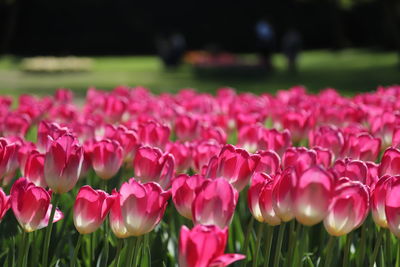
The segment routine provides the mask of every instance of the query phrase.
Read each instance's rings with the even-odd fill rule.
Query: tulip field
[[[152,94],[147,88],[118,86],[110,92],[89,88],[84,101],[76,101],[71,90],[59,89],[51,96],[20,95],[18,99],[0,95],[0,266],[36,267],[63,266],[158,266],[162,267],[281,266],[289,267],[306,266],[372,266],[400,267],[400,106],[400,86],[392,85],[346,98],[331,88],[310,95],[304,87],[297,86],[271,94],[238,93],[232,88],[219,88],[215,95],[184,89],[175,94]]]

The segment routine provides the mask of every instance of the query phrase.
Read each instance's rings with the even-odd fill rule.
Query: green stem
[[[143,236],[138,236],[136,240],[135,250],[134,252],[133,265],[130,266],[142,266],[140,265],[139,256],[140,247],[142,240]]]
[[[59,201],[58,195],[54,194],[54,201],[51,212],[48,225],[46,228],[44,243],[43,249],[44,249],[43,253],[42,262],[43,263],[42,267],[48,267],[48,253],[50,242],[50,238],[53,226],[53,223],[55,211],[58,204],[58,199]]]
[[[273,236],[274,228],[271,226],[267,225],[267,232],[266,241],[267,239],[266,245],[265,256],[264,263],[264,267],[268,267],[269,265],[270,254],[272,245]]]
[[[264,225],[264,223],[259,223],[258,229],[257,232],[257,239],[256,244],[255,253],[252,266],[255,267],[257,266],[258,260],[258,256],[260,248],[261,240],[262,240],[262,236]]]
[[[348,267],[349,265],[350,254],[350,250],[353,234],[351,231],[347,236],[346,239],[344,254],[343,259],[343,267]]]
[[[290,227],[289,236],[290,234],[289,241],[289,248],[287,260],[287,265],[288,267],[292,265],[291,264],[293,258],[295,246],[296,240],[297,231],[295,229],[295,225],[296,221],[294,220],[293,219],[290,223]]]
[[[109,256],[109,246],[108,235],[109,235],[108,231],[109,227],[108,229],[107,217],[104,223],[104,248],[105,252],[104,261],[104,265],[105,267],[109,266],[107,265]]]
[[[326,251],[326,256],[325,265],[323,266],[328,267],[332,266],[331,265],[331,263],[333,256],[333,251],[335,243],[335,238],[334,236],[330,236],[329,239]]]
[[[285,230],[286,223],[282,223],[279,227],[278,238],[276,249],[274,257],[274,267],[278,267],[279,265],[279,260],[282,246],[283,238]]]
[[[396,262],[395,266],[398,267],[400,267],[400,242],[397,242],[397,249]]]
[[[26,237],[26,233],[23,229],[22,236],[19,246],[19,252],[17,261],[17,265],[18,267],[22,266],[22,261],[24,256],[25,248]]]
[[[114,266],[120,266],[120,255],[122,247],[123,240],[122,239],[118,239],[117,244],[116,255],[114,261]]]
[[[360,242],[359,251],[357,251],[357,266],[361,267],[364,266],[363,264],[365,252],[366,242],[367,228],[367,224],[365,221],[361,229],[361,238]]]
[[[377,258],[378,253],[381,246],[382,241],[384,233],[384,229],[382,228],[381,228],[378,235],[375,245],[374,249],[370,262],[370,267],[373,267],[375,262]]]
[[[129,240],[129,244],[128,249],[129,253],[126,262],[125,260],[125,265],[128,266],[132,266],[134,256],[136,248],[136,241],[137,237],[131,237]]]
[[[249,243],[250,239],[251,229],[252,231],[254,221],[254,217],[252,215],[251,218],[247,227],[246,233],[244,241],[244,243],[241,253],[247,256]],[[243,261],[242,264],[244,267],[246,263],[246,261]]]
[[[74,251],[72,260],[70,265],[71,267],[75,267],[76,260],[78,255],[81,244],[82,239],[82,235],[80,233],[74,250]]]
[[[385,235],[386,240],[386,244],[385,250],[386,254],[385,259],[386,257],[386,266],[391,266],[392,264],[392,253],[391,248],[392,250],[391,243],[391,233],[389,229],[386,229],[385,231],[386,233],[386,237]]]

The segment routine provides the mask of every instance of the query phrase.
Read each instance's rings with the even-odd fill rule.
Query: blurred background
[[[290,0],[268,1],[203,1],[194,3],[165,1],[161,2],[117,0],[77,0],[61,1],[39,0],[0,0],[0,93],[17,95],[23,93],[47,94],[60,87],[71,88],[78,94],[84,95],[87,88],[93,86],[102,89],[111,89],[118,85],[141,86],[149,87],[154,92],[175,92],[182,88],[195,88],[202,91],[212,92],[223,86],[231,86],[240,91],[271,92],[300,84],[314,91],[328,87],[333,87],[347,94],[375,89],[379,85],[395,84],[400,82],[400,0]]]

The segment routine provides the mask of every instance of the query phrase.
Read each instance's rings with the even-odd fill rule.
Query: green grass
[[[58,73],[54,74],[38,73],[27,73],[19,71],[19,61],[12,57],[6,57],[0,58],[0,94],[18,95],[23,93],[50,94],[57,88],[62,87],[71,88],[79,95],[84,95],[87,88],[93,86],[102,89],[111,89],[118,85],[124,85],[133,86],[140,85],[148,87],[154,92],[175,92],[182,88],[195,88],[201,91],[212,92],[222,86],[231,86],[240,91],[251,91],[256,93],[271,92],[281,89],[285,89],[298,84],[304,85],[312,91],[316,91],[328,87],[333,87],[347,94],[352,94],[356,92],[373,90],[379,85],[388,85],[400,83],[400,71],[397,67],[397,58],[395,52],[378,52],[366,50],[348,50],[333,52],[321,50],[315,51],[309,51],[302,53],[300,60],[300,73],[294,77],[285,72],[285,59],[280,55],[275,55],[274,60],[276,68],[275,72],[261,77],[226,76],[222,77],[200,77],[194,73],[190,66],[183,66],[176,70],[165,70],[156,56],[95,57],[93,71],[86,73]]]

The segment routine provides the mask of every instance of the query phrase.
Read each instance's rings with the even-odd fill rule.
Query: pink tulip
[[[334,156],[331,150],[325,148],[317,147],[313,147],[312,150],[314,150],[316,153],[316,163],[323,166],[323,167],[327,168],[331,167]]]
[[[260,151],[256,153],[260,156],[260,160],[255,170],[255,172],[263,172],[268,174],[269,175],[274,175],[281,171],[281,162],[280,158],[277,153],[271,150],[267,150],[269,151]]]
[[[312,113],[303,109],[302,110],[292,111],[287,110],[285,113],[281,114],[281,123],[284,129],[288,129],[290,131],[293,142],[298,142],[303,139],[307,138],[307,134],[308,130],[312,127],[314,123],[313,120]]]
[[[123,149],[123,157],[125,162],[132,162],[136,153],[136,152],[139,147],[138,141],[138,137],[136,132],[137,131],[131,130],[122,125],[117,126],[113,126],[109,124],[105,126],[105,133],[104,137],[119,142],[119,143]]]
[[[224,178],[228,181],[234,186],[236,190],[241,191],[248,184],[253,173],[257,166],[260,159],[260,155],[254,154],[250,154],[246,151],[242,149],[236,148],[231,145],[225,145],[218,156],[211,159],[209,163],[208,168],[206,172],[206,177],[214,179],[215,178],[220,177]]]
[[[175,132],[178,139],[182,141],[189,141],[193,140],[197,138],[199,134],[199,130],[200,123],[199,119],[195,118],[194,116],[188,115],[181,115],[176,118],[175,125]]]
[[[388,227],[387,222],[385,211],[386,197],[387,193],[391,186],[391,182],[395,179],[399,179],[400,177],[393,178],[392,176],[386,175],[378,180],[373,186],[371,193],[371,205],[372,217],[375,223],[381,227],[386,228]]]
[[[380,165],[378,169],[378,174],[380,178],[384,175],[392,175],[390,176],[399,175],[400,173],[400,150],[398,149],[393,148],[389,148],[387,149],[386,149],[382,157],[382,159]]]
[[[220,144],[216,142],[212,141],[202,141],[204,142],[194,143],[193,146],[193,151],[192,149],[193,157],[192,155],[193,161],[193,169],[198,173],[202,172],[203,167],[207,166],[207,165],[212,157],[219,154],[222,148]]]
[[[97,175],[102,179],[106,180],[114,177],[119,170],[122,164],[123,160],[123,150],[120,144],[116,141],[106,139],[98,142],[94,144],[92,154],[92,162],[93,168]]]
[[[319,166],[313,166],[301,174],[297,181],[294,202],[294,214],[297,220],[304,225],[311,226],[321,222],[327,214],[332,195],[334,188],[334,180],[330,173],[329,173]]]
[[[275,129],[263,129],[261,133],[259,134],[261,135],[259,139],[258,145],[258,149],[261,150],[274,150],[278,155],[282,156],[282,155],[286,149],[290,147],[292,145],[291,136],[290,132],[287,130],[280,132]]]
[[[312,166],[316,164],[317,156],[317,155],[316,151],[307,149],[308,148],[300,147],[291,147],[286,150],[282,158],[282,168],[285,169],[290,167],[294,167],[295,170],[297,175],[300,175],[306,170]]]
[[[55,101],[61,103],[68,103],[72,102],[73,98],[73,93],[71,90],[62,88],[60,88],[56,90],[54,94]]]
[[[73,218],[75,227],[80,234],[88,234],[93,232],[97,230],[101,225],[104,221],[110,210],[114,202],[115,196],[110,196],[105,192],[101,190],[93,190],[90,186],[86,185],[86,186],[81,187],[76,197],[75,203],[73,208],[74,214]]]
[[[171,191],[172,191],[172,199],[177,210],[181,215],[191,220],[193,219],[192,213],[193,213],[192,209],[192,205],[195,198],[201,187],[205,185],[209,180],[199,175],[188,176],[187,174],[182,174],[173,179]]]
[[[37,152],[32,152],[28,157],[25,164],[24,169],[25,178],[36,185],[45,188],[48,187],[44,178],[44,163],[45,157],[44,155]]]
[[[2,137],[3,136],[9,137],[13,136],[24,137],[29,129],[30,127],[32,122],[30,117],[26,114],[21,113],[17,112],[9,112],[9,114],[5,116],[1,124]]]
[[[373,162],[367,161],[365,163],[368,169],[368,173],[366,183],[369,187],[372,187],[379,179],[378,173],[379,165],[379,164]]]
[[[152,182],[143,184],[139,183],[132,178],[127,182],[123,183],[120,190],[120,202],[122,215],[126,227],[130,235],[139,236],[147,233],[153,230],[155,226],[159,223],[163,216],[168,202],[167,202],[171,194],[169,191],[163,191],[161,187],[157,184]]]
[[[151,182],[156,182],[162,186],[162,188],[166,189],[170,187],[171,181],[174,174],[175,163],[174,158],[171,154],[167,153],[162,153],[160,149],[156,148],[146,147],[140,147],[138,150],[133,163],[135,176],[139,181],[143,183],[153,181]]]
[[[150,146],[157,147],[161,149],[164,149],[169,139],[170,133],[170,128],[167,126],[162,125],[154,121],[149,121],[145,123],[144,123],[139,126],[138,135],[140,142],[145,146]]]
[[[246,125],[242,127],[239,131],[238,136],[238,146],[244,148],[244,149],[253,153],[257,151],[258,147],[258,144],[261,136],[262,126],[257,124],[255,125]]]
[[[50,204],[51,196],[46,190],[41,187],[38,187],[24,178],[21,178],[15,181],[11,189],[10,198],[11,206],[15,216],[21,226],[26,232],[31,232],[46,227],[49,222],[52,205]],[[53,222],[57,222],[63,218],[62,212],[56,209]]]
[[[344,139],[343,135],[340,130],[339,130],[333,126],[322,126],[314,130],[309,132],[309,142],[311,147],[313,146],[317,146],[328,149],[332,151],[336,157],[339,156],[340,153],[344,144]]]
[[[12,173],[17,169],[18,165],[18,152],[19,146],[17,143],[13,143],[4,138],[0,138],[0,178],[1,178],[8,175]]]
[[[47,137],[49,136],[54,140],[55,140],[69,132],[68,128],[64,127],[62,127],[56,123],[52,123],[44,121],[40,121],[38,128],[37,139],[37,146],[38,150],[42,153],[44,153],[47,151],[50,141],[51,140]]]
[[[391,183],[390,186],[387,191],[386,195],[385,208],[385,212],[387,221],[387,225],[389,229],[396,237],[400,237],[400,215],[399,217],[400,209],[400,176],[396,176],[391,179]]]
[[[248,204],[251,212],[255,219],[260,222],[265,222],[273,226],[281,224],[281,219],[277,216],[273,208],[272,199],[273,181],[271,177],[264,173],[255,173],[252,178],[252,182],[250,187],[248,191]]]
[[[333,197],[329,206],[329,211],[324,221],[325,228],[330,235],[337,236],[344,235],[359,227],[363,222],[367,216],[369,211],[369,192],[368,187],[359,182],[346,179],[347,181],[342,183],[336,187]]]
[[[128,230],[124,221],[124,219],[122,216],[121,206],[120,202],[121,196],[114,188],[112,195],[114,199],[110,212],[110,227],[117,238],[126,238],[132,235],[130,233]]]
[[[366,164],[362,161],[358,160],[352,160],[348,158],[344,158],[346,159],[340,159],[335,161],[333,168],[333,172],[336,174],[337,178],[344,177],[346,177],[354,181],[359,181],[364,184],[366,184],[366,181],[368,177],[368,168]]]
[[[276,214],[282,221],[287,222],[294,218],[294,212],[293,208],[294,206],[294,202],[296,182],[296,174],[294,168],[290,167],[285,170],[280,174],[274,177],[274,183],[272,191],[272,202],[273,208]]]
[[[227,135],[226,133],[221,127],[217,126],[212,126],[202,125],[200,129],[200,135],[199,139],[202,140],[206,140],[210,141],[213,140],[221,144],[226,144],[227,142]]]
[[[47,185],[56,193],[64,193],[70,191],[75,185],[80,175],[83,159],[83,148],[78,144],[76,139],[71,135],[67,134],[54,140],[50,137],[48,150],[45,155],[44,168],[44,175]]]
[[[355,159],[366,161],[375,161],[380,153],[381,142],[379,138],[375,138],[370,135],[366,133],[362,133],[355,135],[350,135],[345,137],[345,141],[344,146],[342,152],[342,156],[346,156]]]
[[[106,122],[113,123],[120,121],[123,117],[128,105],[127,100],[126,98],[112,94],[108,94],[104,99],[103,108],[104,118]]]
[[[201,188],[194,200],[192,209],[193,215],[194,224],[212,225],[216,225],[222,228],[228,226],[232,220],[238,199],[238,193],[224,178],[218,178],[211,181]]]
[[[36,147],[35,143],[24,141],[26,142],[22,142],[22,143],[18,150],[17,157],[19,166],[21,166],[20,170],[22,175],[24,175],[24,167],[29,156],[33,153],[39,153]]]
[[[196,225],[191,231],[185,226],[183,226],[180,231],[179,242],[179,266],[182,267],[221,267],[226,266],[234,262],[245,258],[245,256],[240,254],[224,254],[224,252],[228,237],[228,231],[227,227],[222,230],[215,226]]]
[[[0,186],[0,222],[10,207],[11,205],[10,200],[10,196],[7,196],[4,192],[2,188]]]
[[[188,143],[173,142],[169,142],[166,147],[166,151],[167,151],[171,154],[172,154],[175,160],[176,168],[177,173],[184,173],[189,169],[192,164],[192,148],[190,144]]]

